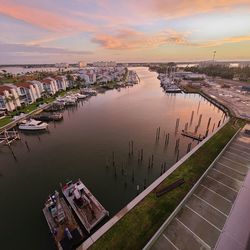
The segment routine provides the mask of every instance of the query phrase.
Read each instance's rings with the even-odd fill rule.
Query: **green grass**
[[[6,125],[11,122],[11,118],[9,117],[5,117],[1,119],[0,120],[0,128]]]
[[[172,183],[181,178],[185,180],[184,184],[159,198],[156,197],[155,190],[148,195],[97,241],[91,248],[96,250],[111,249],[142,249],[158,229],[174,210],[192,187],[197,181],[213,161],[219,153],[240,127],[244,126],[244,121],[233,119],[226,125],[207,142],[157,187],[158,190]]]

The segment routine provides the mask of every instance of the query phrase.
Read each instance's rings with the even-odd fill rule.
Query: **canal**
[[[87,101],[78,103],[77,107],[64,110],[64,121],[57,123],[50,123],[49,132],[41,134],[21,134],[22,140],[11,145],[17,160],[14,159],[8,147],[0,147],[0,249],[34,249],[38,250],[53,249],[54,246],[50,236],[48,227],[42,213],[43,204],[49,194],[55,190],[61,189],[59,183],[80,178],[109,212],[111,216],[115,214],[140,192],[161,174],[162,164],[166,166],[166,170],[176,162],[178,153],[175,149],[176,140],[180,139],[179,148],[179,159],[186,154],[189,142],[192,148],[197,145],[197,141],[181,136],[180,132],[188,121],[188,129],[193,131],[198,123],[200,114],[202,114],[201,124],[197,133],[205,134],[208,120],[211,116],[210,134],[214,123],[217,127],[218,121],[223,119],[224,113],[198,94],[167,94],[162,91],[156,72],[151,72],[146,68],[134,68],[141,80],[139,84],[129,88],[109,91],[91,98]],[[128,157],[129,143],[133,139],[134,149],[134,156]],[[154,163],[152,168],[148,169],[148,160],[154,154]],[[138,152],[143,148],[143,161],[138,164]],[[159,141],[155,140],[157,127],[161,127]],[[179,117],[180,121],[178,132],[175,134],[176,121]],[[111,165],[113,151],[115,156],[115,168]],[[169,132],[169,143],[165,146],[165,136]],[[190,126],[191,111],[194,111],[193,121]],[[29,144],[30,151],[26,148],[25,141]]]

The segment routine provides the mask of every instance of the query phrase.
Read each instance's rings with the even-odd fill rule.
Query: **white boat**
[[[85,99],[87,96],[83,94],[77,93],[74,95],[77,99]]]
[[[48,128],[48,124],[44,122],[35,120],[33,119],[31,119],[27,121],[23,121],[19,126],[19,129],[22,130],[46,130]]]

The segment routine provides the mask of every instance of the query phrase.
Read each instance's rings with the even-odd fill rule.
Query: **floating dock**
[[[59,250],[71,250],[77,248],[81,244],[83,240],[83,236],[82,232],[77,223],[70,209],[67,205],[63,198],[60,198],[58,192],[55,192],[55,194],[51,195],[48,200],[47,200],[43,209],[43,212],[52,235],[55,241],[56,245]]]
[[[91,230],[107,216],[109,215],[109,213],[99,202],[87,188],[79,179],[75,184],[71,181],[66,184],[62,189],[62,192],[64,196],[87,231],[90,233]]]
[[[201,141],[207,137],[203,135],[201,135],[199,133],[199,135],[195,133],[189,131],[183,130],[182,131],[181,135],[191,138],[194,140]]]

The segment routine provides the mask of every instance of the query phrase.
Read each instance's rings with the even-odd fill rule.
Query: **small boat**
[[[31,120],[25,120],[20,124],[18,128],[21,130],[46,130],[48,128],[48,124],[44,122],[35,120],[33,119],[29,119]]]
[[[99,202],[87,188],[82,182],[83,181],[79,180],[75,183],[71,181],[67,183],[66,184],[62,189],[62,192],[64,196],[87,231],[90,233],[91,230],[107,216],[109,215],[109,213]]]
[[[43,213],[45,217],[51,233],[55,241],[56,245],[59,250],[67,250],[74,249],[81,244],[83,240],[83,236],[82,232],[73,215],[72,212],[64,200],[64,199],[59,197],[59,194],[56,190],[55,193],[49,196],[48,200],[46,201],[43,209]]]

